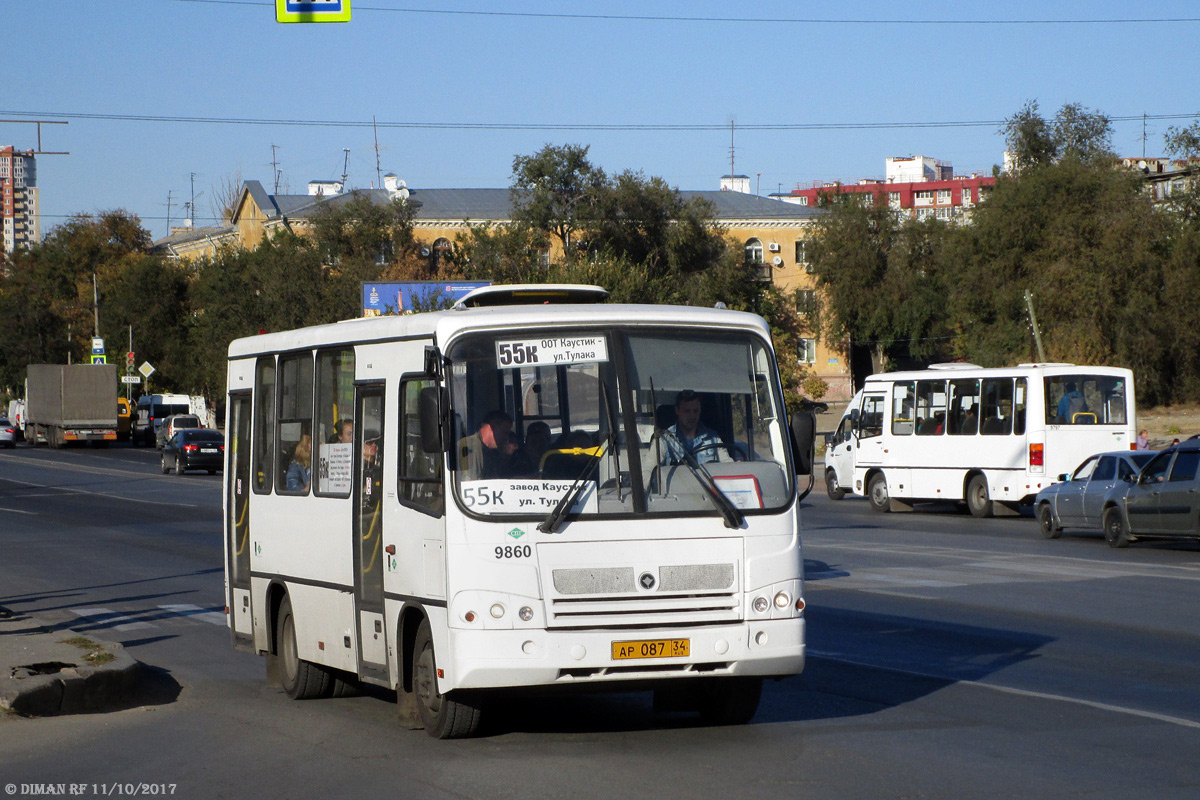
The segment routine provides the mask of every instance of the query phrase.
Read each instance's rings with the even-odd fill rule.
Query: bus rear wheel
[[[436,660],[430,626],[428,620],[423,620],[418,628],[413,649],[412,681],[419,719],[430,736],[439,739],[462,738],[472,736],[478,728],[481,714],[477,706],[440,693],[437,686]]]
[[[279,608],[276,625],[279,674],[283,688],[289,697],[295,700],[329,697],[332,686],[330,674],[317,665],[299,658],[294,619],[290,598],[284,597]]]
[[[982,475],[974,475],[968,483],[966,497],[967,504],[971,514],[976,517],[983,518],[992,516],[992,502],[989,495],[986,477]]]
[[[871,506],[875,511],[885,512],[890,509],[889,494],[886,479],[883,473],[879,472],[874,474],[868,481],[867,494],[868,499]]]

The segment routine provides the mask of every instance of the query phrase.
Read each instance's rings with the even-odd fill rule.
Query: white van
[[[188,395],[180,394],[150,394],[139,397],[136,414],[132,427],[132,441],[134,445],[156,446],[157,434],[163,422],[167,417],[177,414],[191,414],[190,399]]]

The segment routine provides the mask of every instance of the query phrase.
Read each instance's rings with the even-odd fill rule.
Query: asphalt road
[[[133,708],[104,714],[42,719],[0,718],[0,784],[22,797],[40,784],[84,784],[82,795],[146,792],[178,797],[623,798],[1196,798],[1200,785],[1194,754],[1200,745],[1200,545],[1140,543],[1116,552],[1097,534],[1068,533],[1058,541],[1043,540],[1031,518],[978,520],[947,505],[902,515],[872,513],[863,500],[810,496],[804,516],[810,658],[804,675],[767,685],[759,714],[748,727],[706,728],[692,715],[654,712],[646,694],[599,695],[549,701],[515,697],[494,710],[482,738],[444,743],[398,726],[390,698],[376,691],[350,698],[297,703],[264,684],[262,659],[232,650],[222,616],[219,475],[161,476],[155,450],[123,448],[55,450],[23,448],[0,453],[0,604],[51,623],[121,642],[151,670],[146,693]]]

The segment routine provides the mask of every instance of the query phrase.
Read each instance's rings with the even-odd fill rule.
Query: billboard
[[[475,289],[491,285],[491,281],[441,282],[428,281],[424,282],[362,282],[362,317],[436,310],[449,308],[458,300]]]

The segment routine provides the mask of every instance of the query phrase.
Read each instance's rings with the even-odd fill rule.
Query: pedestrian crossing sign
[[[277,23],[338,22],[348,22],[351,18],[350,0],[275,0]]]
[[[91,357],[91,364],[96,365],[102,365],[107,363],[105,354],[93,354]]]

